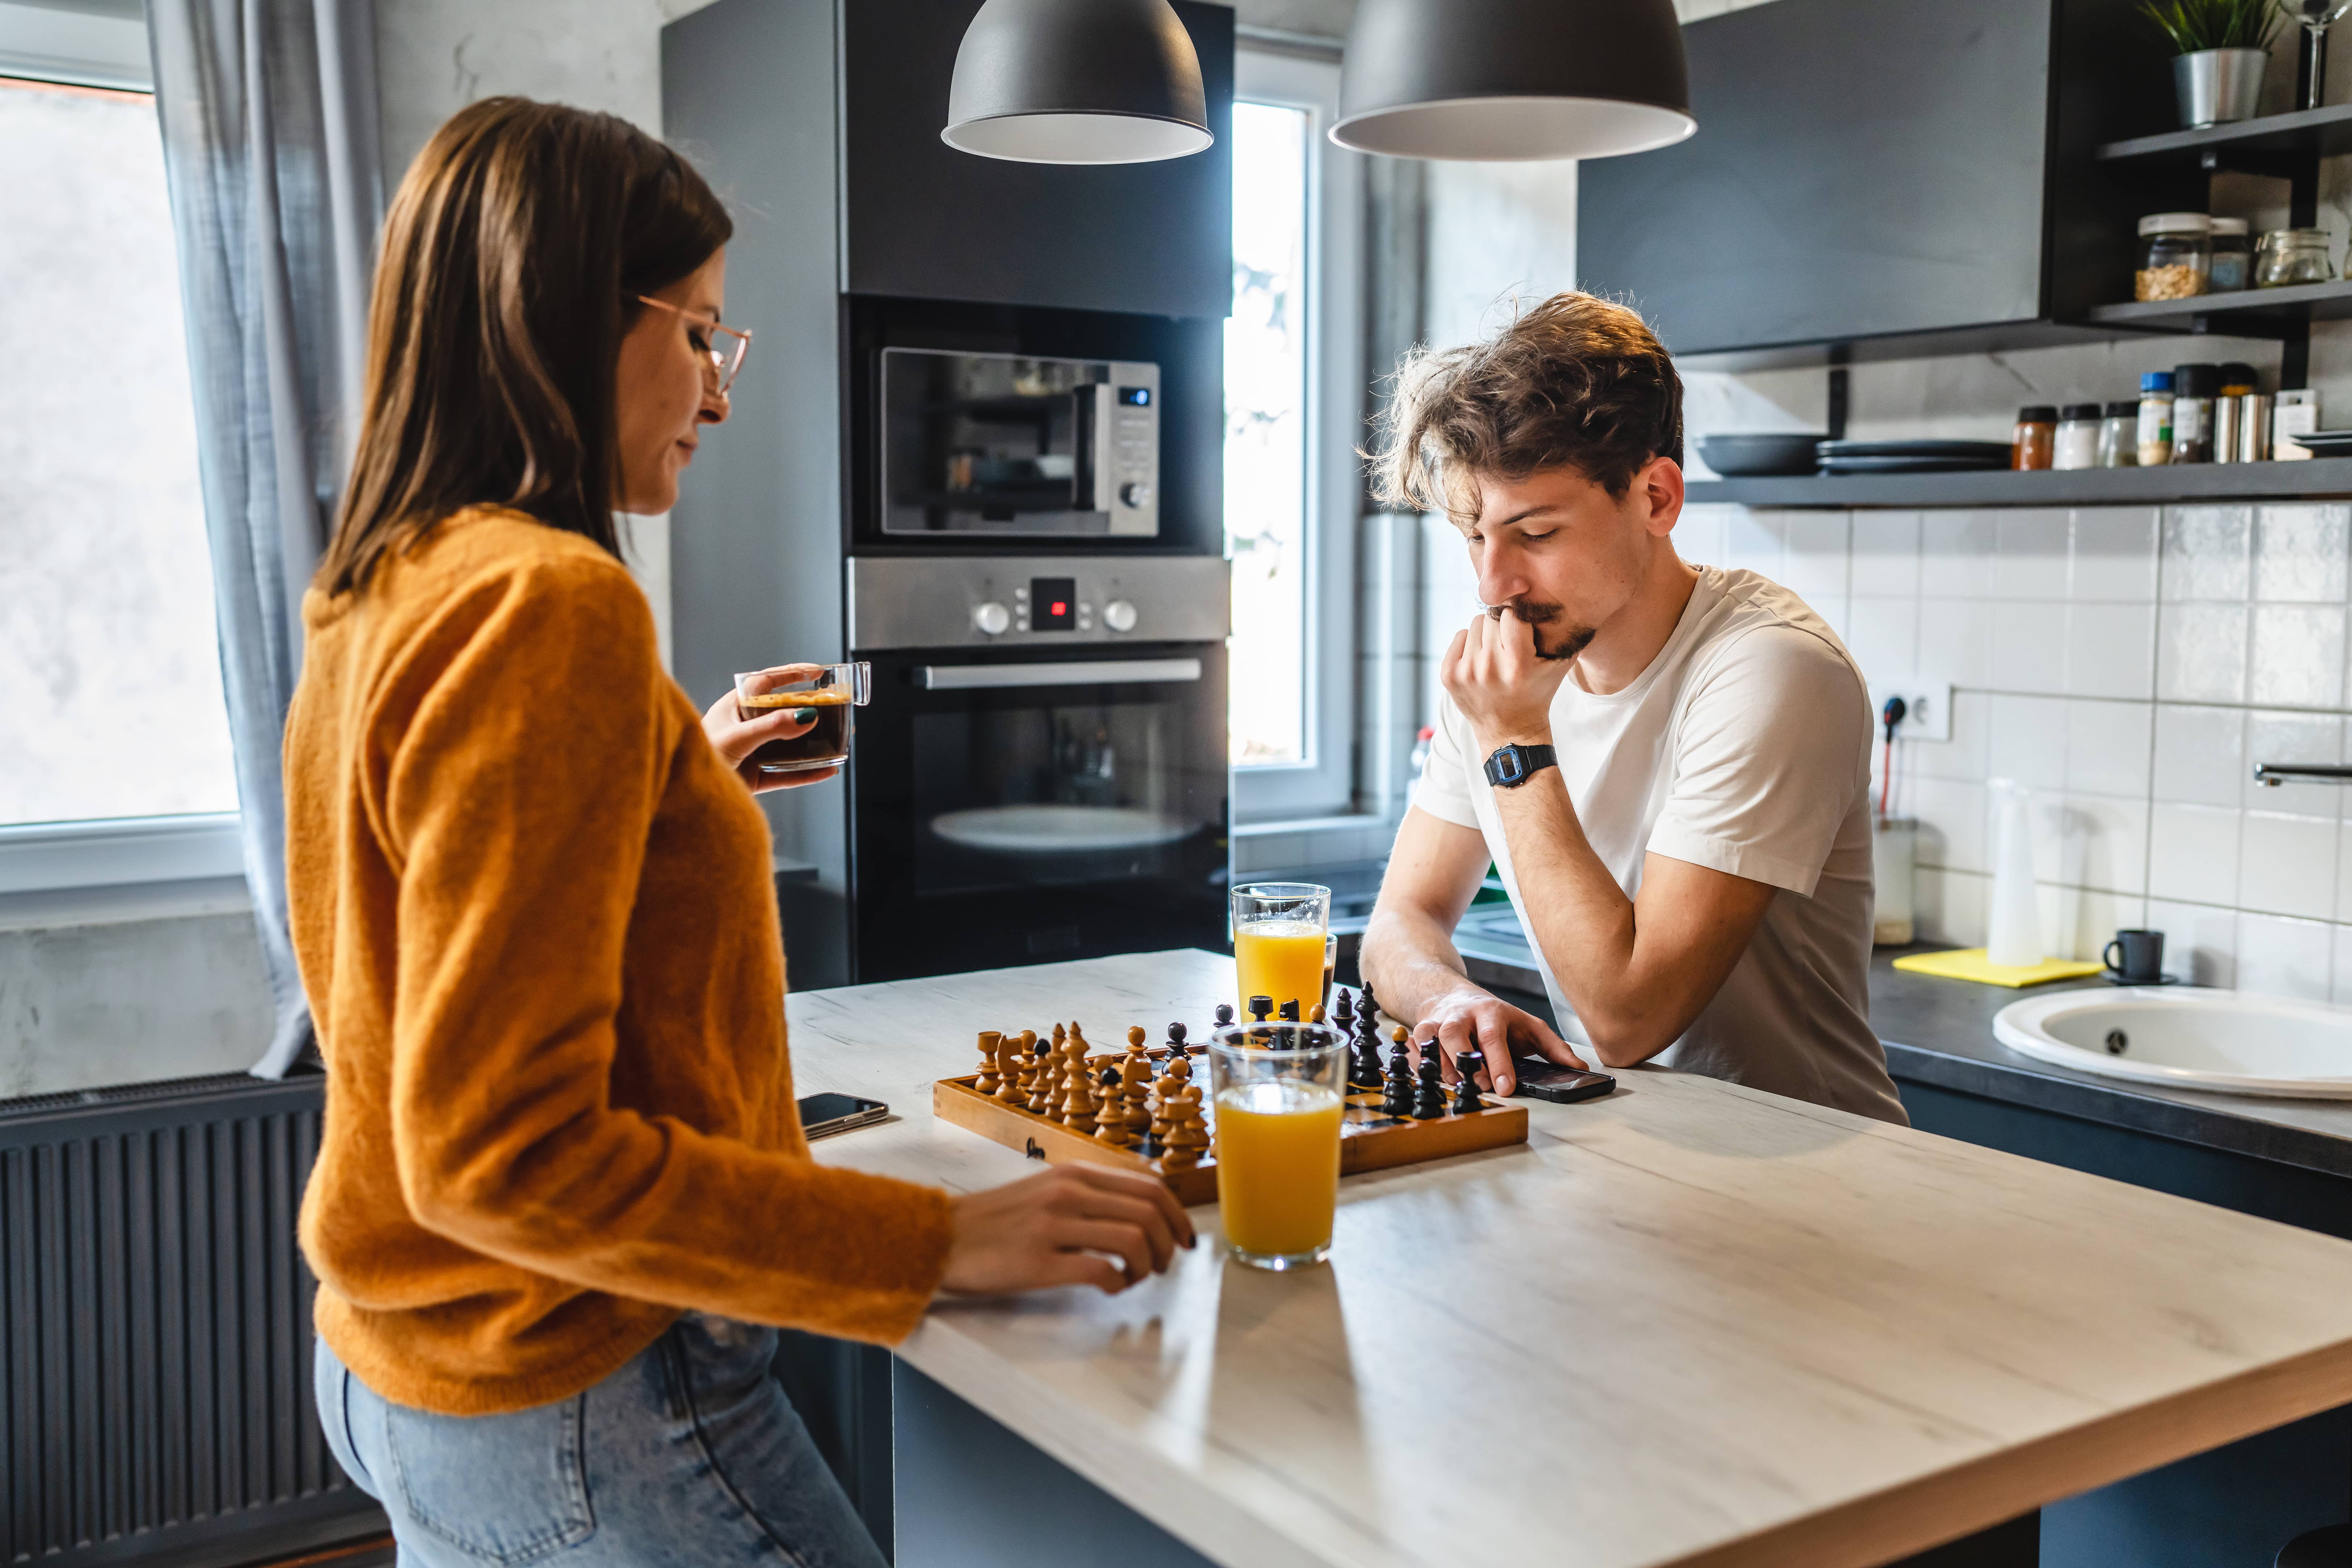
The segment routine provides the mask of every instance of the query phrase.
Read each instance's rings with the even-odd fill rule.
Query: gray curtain
[[[363,369],[367,292],[383,202],[372,0],[147,0],[156,90],[178,248],[224,680],[235,748],[247,869],[277,1012],[274,1037],[254,1073],[280,1078],[310,1043],[310,1015],[288,936],[280,739],[301,656],[300,599],[322,549],[347,468]]]

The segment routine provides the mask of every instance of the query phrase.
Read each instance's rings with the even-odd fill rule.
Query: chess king
[[[1685,563],[1673,540],[1684,507],[1682,383],[1661,342],[1634,311],[1578,292],[1536,304],[1489,341],[1407,357],[1385,423],[1375,478],[1387,505],[1446,514],[1462,534],[1478,582],[1479,611],[1444,652],[1437,731],[1362,944],[1362,969],[1389,1010],[1453,1056],[1475,1047],[1493,1089],[1509,1093],[1517,1056],[1621,1068],[1650,1060],[1898,1123],[1906,1121],[1865,1013],[1873,894],[1867,686],[1834,630],[1793,592],[1753,572]],[[1566,1038],[1471,983],[1449,938],[1491,859],[1524,923]]]

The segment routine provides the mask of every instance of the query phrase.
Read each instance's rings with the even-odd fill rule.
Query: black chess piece
[[[1466,1115],[1483,1109],[1483,1101],[1475,1081],[1477,1075],[1485,1067],[1485,1058],[1482,1052],[1471,1047],[1457,1053],[1454,1058],[1454,1066],[1459,1076],[1452,1110],[1455,1113]]]
[[[1214,1007],[1214,1026],[1220,1029],[1229,1027],[1235,1022],[1235,1013],[1232,1004],[1219,1003]]]
[[[1189,1053],[1186,1042],[1188,1034],[1187,1026],[1180,1021],[1169,1024],[1167,1034],[1167,1051],[1169,1059],[1172,1060],[1186,1057]]]
[[[1370,1013],[1360,1013],[1357,1017],[1351,1072],[1357,1087],[1365,1090],[1379,1090],[1384,1088],[1384,1083],[1376,1021]]]
[[[1352,1030],[1355,1016],[1351,994],[1347,987],[1338,987],[1331,1014],[1331,1022],[1344,1032]]]
[[[1433,1038],[1422,1043],[1418,1086],[1411,1113],[1417,1120],[1443,1118],[1447,1110],[1447,1100],[1441,1076],[1441,1054],[1437,1041]]]
[[[1358,1013],[1377,1022],[1379,1007],[1371,984],[1367,981],[1360,988],[1357,1005]]]
[[[1389,1059],[1384,1086],[1383,1111],[1391,1116],[1408,1117],[1412,1114],[1414,1084],[1409,1049],[1404,1038],[1405,1031],[1400,1026],[1396,1031]]]
[[[1274,1005],[1270,996],[1255,995],[1249,998],[1246,1004],[1253,1022],[1262,1024],[1266,1022],[1274,1008]]]
[[[1116,1094],[1122,1082],[1121,1069],[1116,1066],[1106,1066],[1098,1076],[1097,1081],[1105,1090]]]
[[[1293,998],[1285,1001],[1281,1005],[1276,1015],[1278,1021],[1296,1024],[1301,1021],[1298,999]],[[1253,998],[1254,1010],[1256,999]]]

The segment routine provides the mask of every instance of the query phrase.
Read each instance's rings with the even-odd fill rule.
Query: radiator
[[[247,1563],[383,1530],[382,1512],[339,1471],[326,1447],[310,1400],[311,1279],[296,1249],[295,1215],[319,1143],[322,1080],[314,1077],[271,1084],[236,1075],[0,1103],[0,1563],[224,1564]]]

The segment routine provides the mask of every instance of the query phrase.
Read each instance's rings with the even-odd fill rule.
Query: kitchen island
[[[1531,1108],[1528,1145],[1347,1179],[1328,1267],[1267,1277],[1222,1258],[1213,1205],[1194,1210],[1203,1244],[1170,1273],[1114,1299],[1079,1291],[941,1305],[898,1352],[907,1368],[1021,1442],[961,1441],[949,1459],[969,1477],[903,1462],[925,1440],[902,1390],[897,1496],[900,1563],[919,1568],[946,1540],[969,1562],[1143,1561],[1133,1549],[1056,1552],[1047,1520],[1024,1541],[1024,1479],[1004,1461],[1034,1447],[1171,1537],[1166,1560],[1257,1564],[1879,1564],[1991,1528],[2064,1497],[2352,1401],[2352,1244],[2063,1169],[1693,1077],[1642,1070],[1604,1100]],[[817,1145],[826,1161],[969,1190],[1021,1175],[1021,1155],[929,1117],[931,1081],[972,1068],[975,1031],[1079,1019],[1098,1038],[1181,1017],[1197,1026],[1231,984],[1231,960],[1191,950],[795,994],[789,1003],[797,1085],[885,1099],[898,1118]]]

